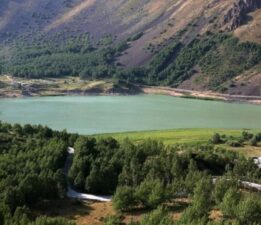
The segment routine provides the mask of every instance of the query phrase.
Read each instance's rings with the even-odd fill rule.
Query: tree
[[[19,135],[21,135],[23,133],[23,129],[21,125],[19,124],[14,124],[13,130],[15,130],[13,131]]]
[[[148,214],[144,216],[145,217],[141,220],[140,225],[171,225],[175,223],[173,221],[166,210],[161,206],[155,210]]]
[[[188,193],[192,193],[194,189],[197,182],[198,181],[201,179],[203,174],[198,170],[196,161],[194,159],[190,159],[188,167],[188,172],[185,178],[185,184],[186,192]]]
[[[43,195],[42,183],[37,175],[29,175],[24,179],[22,180],[19,186],[19,188],[24,197],[25,201],[27,204],[31,204],[38,200],[39,199],[41,195]]]
[[[83,190],[84,188],[85,180],[84,176],[82,172],[79,172],[75,179],[74,178],[73,185],[74,187],[79,190]]]
[[[249,194],[243,198],[239,203],[236,208],[235,212],[236,216],[241,223],[244,224],[256,224],[260,222],[261,220],[261,201],[260,197],[254,194]]]
[[[213,144],[218,144],[222,143],[222,140],[220,134],[216,133],[215,133],[212,138],[211,141]]]
[[[243,131],[242,134],[243,139],[246,141],[250,140],[253,136],[253,134],[246,131]]]
[[[230,179],[229,181],[227,178],[221,179],[223,178],[216,180],[214,189],[213,193],[213,197],[217,205],[218,205],[222,202],[225,195],[227,191],[230,187],[232,187],[236,188],[237,186],[237,182]]]
[[[4,202],[9,208],[12,214],[15,211],[18,206],[21,206],[25,204],[25,201],[23,193],[17,188],[15,187],[10,187],[5,193],[4,198]]]
[[[23,207],[17,207],[15,212],[13,218],[14,223],[16,223],[20,225],[25,225],[29,224],[30,221],[28,217],[29,210],[27,208]]]
[[[181,221],[188,223],[191,223],[196,220],[207,220],[209,211],[210,211],[212,202],[211,195],[212,188],[213,186],[212,182],[211,177],[204,177],[198,181],[193,191],[194,193],[193,198],[192,205],[188,207],[185,211],[182,216]]]
[[[136,205],[136,202],[134,196],[134,192],[133,188],[126,186],[119,186],[116,191],[113,198],[113,205],[116,210],[121,211],[129,210]]]
[[[220,205],[220,208],[224,216],[231,218],[234,218],[236,215],[236,206],[237,206],[239,202],[241,197],[239,193],[233,188],[229,188],[225,194],[223,199]]]
[[[138,201],[144,206],[150,208],[157,208],[158,205],[162,203],[166,200],[164,188],[162,183],[159,179],[155,180],[149,179],[151,178],[146,178],[136,189],[135,191],[135,195]]]
[[[28,135],[28,134],[31,135],[32,135],[34,131],[33,127],[29,124],[25,124],[23,128],[23,132]]]

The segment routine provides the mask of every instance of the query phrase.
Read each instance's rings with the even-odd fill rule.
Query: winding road
[[[78,192],[72,189],[68,181],[67,182],[68,184],[67,197],[77,199],[84,200],[88,200],[104,202],[109,202],[112,200],[112,196],[101,196],[83,193]],[[68,147],[68,154],[67,159],[65,165],[64,172],[67,178],[69,169],[72,163],[73,156],[75,152],[75,149],[71,147]],[[261,184],[253,183],[245,181],[240,181],[240,182],[243,187],[253,189],[257,191],[261,191]],[[218,178],[213,178],[213,183],[215,183],[217,179]]]
[[[112,200],[112,196],[101,196],[89,194],[81,193],[76,191],[72,189],[68,181],[67,180],[68,185],[67,192],[67,197],[76,199],[85,200],[90,200],[104,202],[108,202]],[[69,169],[71,165],[73,157],[73,155],[75,152],[74,148],[70,147],[68,149],[68,154],[65,166],[65,170],[64,172],[66,176],[67,177]]]

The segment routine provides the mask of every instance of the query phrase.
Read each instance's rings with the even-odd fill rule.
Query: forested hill
[[[252,158],[248,159],[236,152],[243,146],[260,148],[261,140],[261,133],[244,131],[237,136],[215,134],[203,144],[176,144],[168,146],[156,140],[147,139],[134,142],[129,139],[117,140],[110,137],[99,137],[70,134],[65,131],[55,131],[40,125],[11,125],[0,121],[0,225],[68,225],[91,224],[114,225],[243,225],[260,224],[261,214],[261,198],[260,193],[243,188],[239,180],[260,183],[261,179],[261,170],[254,163]],[[80,223],[78,218],[84,218],[86,214],[98,213],[89,200],[86,204],[85,210],[75,211],[82,203],[66,198],[68,181],[74,190],[95,194],[113,194],[112,204],[114,209],[108,215],[105,209],[107,205],[102,204],[102,218],[97,217]],[[68,158],[67,146],[74,146],[75,152],[67,178],[64,173],[66,162]],[[132,215],[140,214],[144,218],[139,221],[126,223],[123,219],[127,212]],[[170,217],[171,211],[180,214],[178,218]],[[213,212],[218,212],[218,219],[211,217]],[[226,150],[230,145],[238,150]],[[217,177],[213,184],[213,176]],[[46,208],[52,213],[47,214]]]
[[[115,78],[140,84],[159,85],[164,85],[188,89],[204,90],[209,89],[233,94],[260,95],[261,77],[261,55],[260,51],[261,39],[260,29],[261,11],[261,5],[259,0],[142,0],[52,0],[2,0],[0,6],[0,69],[2,74],[8,74],[25,77],[58,77],[70,75],[91,79]]]

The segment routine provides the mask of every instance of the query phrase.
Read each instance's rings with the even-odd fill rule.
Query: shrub
[[[122,223],[121,224],[121,219],[117,216],[109,216],[111,217],[107,217],[105,220],[105,224],[103,225],[121,225]]]
[[[160,205],[159,204],[164,202],[166,199],[165,200],[165,195],[164,188],[160,180],[145,179],[136,189],[135,195],[138,201],[144,206],[150,208],[158,208],[156,207]]]
[[[257,133],[256,136],[257,141],[260,142],[261,140],[261,133]]]
[[[228,143],[227,144],[232,147],[241,147],[242,145],[243,144],[239,141],[235,140],[230,140],[226,142]]]
[[[250,141],[251,145],[253,146],[257,146],[258,140],[256,136],[254,136]]]
[[[246,141],[251,140],[249,139],[253,138],[254,135],[253,134],[246,131],[243,131],[242,134],[243,139]]]
[[[215,133],[212,138],[211,141],[213,144],[221,144],[222,142],[222,140],[220,134],[216,133]]]

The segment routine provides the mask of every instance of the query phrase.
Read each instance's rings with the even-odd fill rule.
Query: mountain
[[[69,68],[61,75],[83,75],[87,77],[102,78],[120,72],[122,79],[129,79],[134,82],[158,85],[165,85],[189,89],[203,90],[210,89],[233,94],[260,95],[261,83],[261,2],[256,0],[103,0],[2,0],[0,7],[0,31],[2,72],[22,76],[22,72],[27,76],[34,76],[35,71],[31,71],[33,61],[34,67],[49,66],[38,62],[45,59],[42,52],[46,52],[46,43],[67,46],[68,40],[82,46],[86,44],[86,36],[88,36],[88,58],[86,55],[86,61],[98,55],[103,55],[101,62],[104,68],[95,69],[95,73],[89,69],[94,62],[87,64],[82,63],[76,68]],[[30,66],[23,58],[28,59],[28,52],[23,51],[30,45],[37,46],[41,54],[34,49],[34,57],[30,52]],[[54,52],[51,51],[51,55],[56,54],[54,61],[63,63],[67,60],[61,59],[62,47]],[[72,61],[79,62],[76,54],[68,56]],[[61,72],[50,72],[48,76],[58,76]],[[116,66],[108,69],[107,64]],[[113,49],[110,52],[104,50],[109,48]],[[73,54],[77,51],[74,45]],[[65,51],[72,53],[71,48]],[[81,48],[81,53],[86,51]],[[51,50],[56,48],[52,45]],[[204,46],[207,42],[209,46]],[[38,56],[38,61],[34,59]]]

